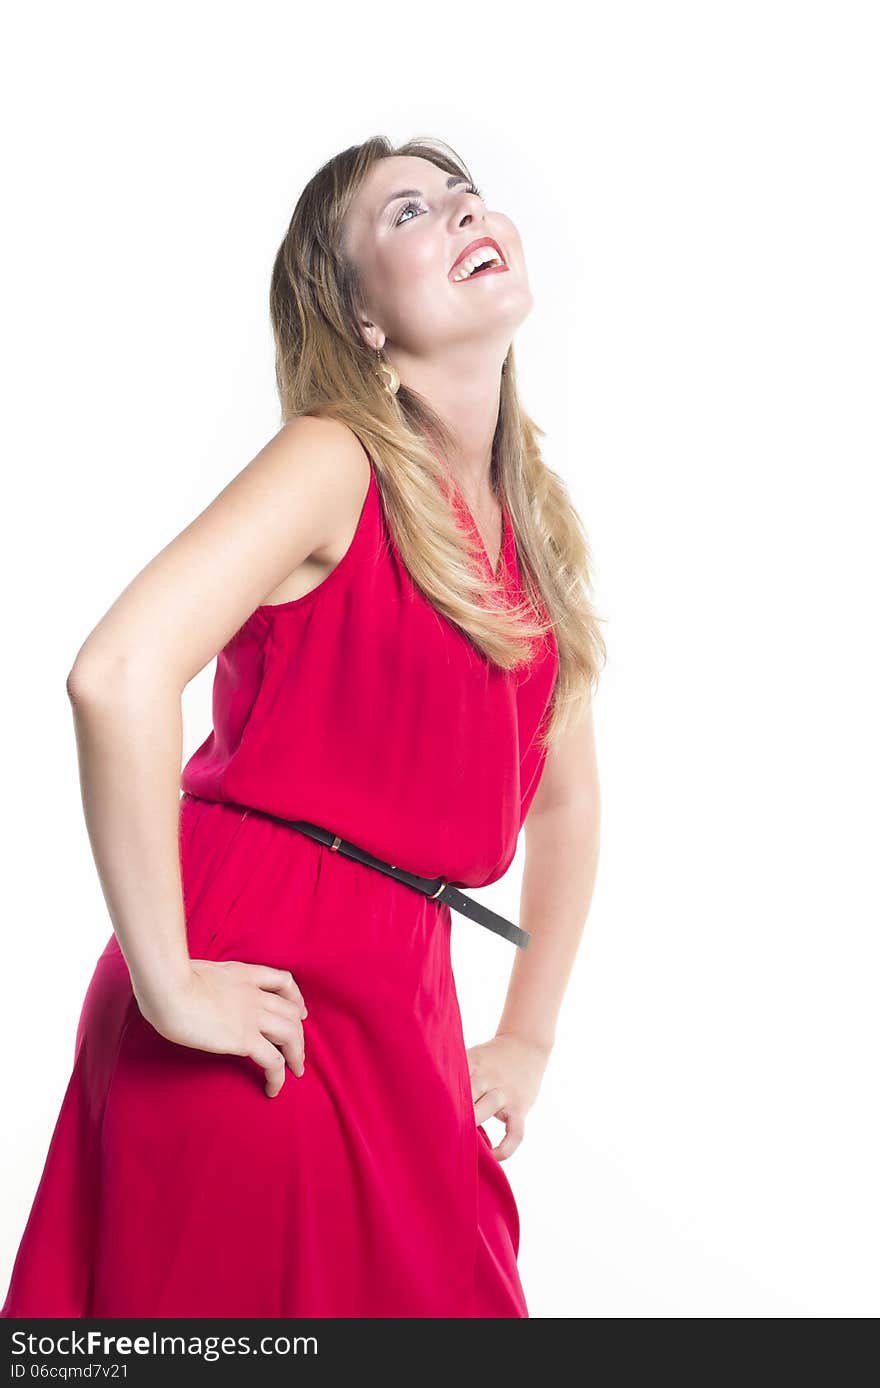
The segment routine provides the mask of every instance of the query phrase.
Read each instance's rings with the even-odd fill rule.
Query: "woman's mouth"
[[[448,277],[455,283],[500,272],[506,272],[509,268],[497,243],[492,238],[484,237],[467,245],[454,263]]]

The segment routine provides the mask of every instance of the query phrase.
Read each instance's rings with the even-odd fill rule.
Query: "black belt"
[[[453,909],[490,930],[510,940],[520,948],[525,949],[531,937],[529,933],[452,886],[443,878],[426,878],[385,862],[329,830],[302,820],[288,820],[264,810],[257,810],[249,806],[238,806],[305,833],[335,852],[377,869],[434,900],[445,902]]]

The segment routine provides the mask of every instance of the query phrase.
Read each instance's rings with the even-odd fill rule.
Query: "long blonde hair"
[[[459,524],[449,500],[449,474],[442,458],[451,455],[454,439],[425,398],[403,385],[391,396],[377,375],[377,356],[362,338],[358,324],[360,289],[357,270],[341,249],[344,217],[371,164],[393,155],[422,157],[448,173],[470,178],[470,172],[448,144],[423,136],[397,147],[380,135],[335,155],[314,174],[299,197],[273,267],[269,294],[282,422],[304,414],[334,418],[350,426],[373,458],[388,525],[411,579],[435,608],[467,635],[486,658],[509,670],[530,657],[535,639],[554,629],[560,665],[551,707],[539,734],[546,747],[573,721],[595,689],[607,651],[591,601],[591,559],[587,537],[562,478],[543,462],[538,441],[545,434],[526,412],[518,398],[513,347],[502,368],[499,412],[492,452],[492,486],[512,517],[525,597],[516,605],[477,561],[478,541]]]

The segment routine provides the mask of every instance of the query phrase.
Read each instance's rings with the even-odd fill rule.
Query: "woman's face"
[[[533,306],[520,237],[511,219],[487,208],[464,178],[454,177],[422,157],[390,156],[373,163],[347,214],[343,231],[344,249],[359,271],[363,293],[362,318],[375,326],[362,330],[371,347],[388,347],[418,357],[428,357],[446,348],[483,343],[505,357],[514,333]],[[455,280],[453,266],[469,243],[487,237],[495,240],[506,265],[498,270],[487,269],[471,278]]]

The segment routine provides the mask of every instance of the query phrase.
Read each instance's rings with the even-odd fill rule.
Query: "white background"
[[[611,4],[464,7],[174,4],[22,6],[8,22],[4,66],[3,429],[4,846],[0,1067],[4,1112],[0,1268],[4,1289],[68,1078],[81,999],[110,928],[83,825],[66,675],[82,641],[125,585],[245,464],[279,427],[267,302],[270,265],[301,187],[328,156],[375,133],[440,136],[462,153],[489,201],[519,225],[537,305],[516,340],[524,405],[547,432],[546,460],[566,477],[591,538],[609,659],[596,705],[604,810],[598,886],[542,1091],[507,1171],[521,1210],[520,1271],[532,1317],[872,1317],[877,1315],[878,665],[877,651],[878,117],[876,6],[848,3]],[[456,972],[468,1044],[489,1038],[496,1026],[513,947],[454,915]],[[185,692],[186,757],[209,731],[212,663]],[[479,895],[515,919],[522,852],[505,879]]]

